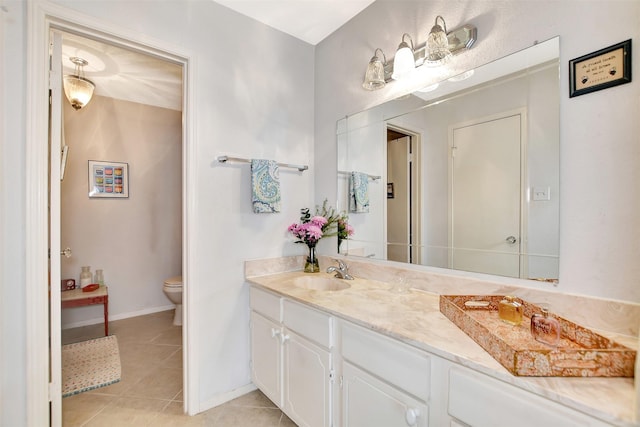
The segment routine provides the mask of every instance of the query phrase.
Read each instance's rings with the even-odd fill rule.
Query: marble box
[[[553,315],[561,324],[561,341],[556,349],[533,339],[530,330],[530,319],[533,314],[541,312],[540,307],[522,300],[523,306],[523,322],[517,327],[501,321],[498,316],[498,303],[504,297],[495,295],[485,296],[453,295],[440,295],[440,311],[475,341],[510,372],[514,375],[521,376],[597,377],[633,377],[636,351],[619,344],[588,329],[558,316]],[[478,301],[486,301],[490,304],[483,307],[467,308],[464,303],[471,300]]]

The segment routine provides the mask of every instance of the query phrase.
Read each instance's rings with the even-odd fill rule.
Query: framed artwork
[[[88,174],[89,198],[128,198],[128,188],[129,184],[128,175],[128,164],[126,163],[99,161],[89,160],[88,165]]]
[[[394,184],[392,183],[387,183],[387,198],[394,198]]]
[[[625,41],[569,61],[570,97],[574,97],[615,86],[631,82],[632,77],[631,60],[631,39]]]

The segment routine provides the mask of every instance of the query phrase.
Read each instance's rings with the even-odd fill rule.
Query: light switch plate
[[[533,187],[532,192],[532,200],[535,201],[549,201],[551,200],[550,195],[550,187],[546,186],[548,187]]]

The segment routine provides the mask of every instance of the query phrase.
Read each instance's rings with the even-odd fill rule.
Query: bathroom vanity
[[[406,295],[389,292],[390,283],[357,277],[351,281],[340,281],[325,273],[311,275],[296,271],[255,275],[248,268],[247,279],[251,286],[252,377],[255,384],[299,426],[456,426],[491,427],[511,425],[514,419],[521,426],[633,426],[634,384],[631,378],[592,378],[518,377],[511,374],[438,310],[439,294],[413,288]],[[632,338],[613,334],[620,343],[635,348]]]

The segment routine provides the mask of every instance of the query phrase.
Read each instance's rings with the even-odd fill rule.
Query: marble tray
[[[636,351],[619,344],[575,323],[552,314],[561,323],[561,340],[558,347],[554,348],[533,339],[530,332],[530,318],[532,314],[541,312],[540,307],[523,300],[524,319],[520,326],[513,326],[501,321],[498,316],[498,303],[504,296],[495,296],[441,295],[439,304],[441,312],[468,335],[509,371],[514,375],[521,376],[597,377],[633,377]],[[465,302],[470,301],[486,301],[490,303],[487,307],[465,308]]]

